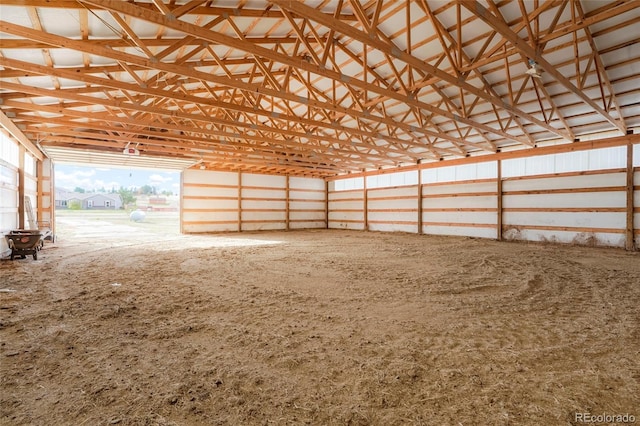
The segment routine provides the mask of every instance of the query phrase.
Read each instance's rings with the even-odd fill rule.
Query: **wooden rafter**
[[[624,124],[614,118],[606,111],[573,84],[563,75],[555,70],[555,69],[535,48],[530,46],[513,31],[504,21],[492,14],[483,6],[478,3],[470,4],[464,3],[465,7],[498,32],[521,52],[531,59],[536,61],[543,69],[557,80],[566,88],[581,99],[620,131],[626,134],[626,128]]]
[[[634,65],[638,60],[640,9],[633,0],[602,0],[602,5],[575,0],[518,0],[478,3],[488,9],[484,16],[472,2],[423,0],[325,0],[314,3],[307,0],[265,0],[264,7],[242,0],[226,2],[157,0],[4,0],[2,7],[23,8],[26,19],[14,20],[11,13],[0,18],[0,111],[28,136],[46,145],[117,151],[128,140],[135,140],[144,154],[195,157],[194,150],[207,150],[207,167],[329,176],[340,173],[499,151],[507,147],[533,147],[548,139],[572,141],[586,132],[624,130],[640,126],[640,113],[635,99],[640,95]],[[73,17],[65,30],[51,25],[43,8],[56,8]],[[525,75],[531,50],[539,55],[532,58],[547,71],[539,81]],[[563,70],[560,78],[548,70]]]

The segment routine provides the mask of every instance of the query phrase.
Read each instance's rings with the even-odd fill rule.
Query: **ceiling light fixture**
[[[136,156],[140,155],[140,153],[138,149],[133,147],[130,147],[130,143],[127,143],[126,147],[123,150],[123,154],[127,155]]]
[[[526,72],[525,73],[532,77],[540,79],[542,78],[542,74],[543,70],[539,68],[537,63],[533,59],[529,59],[529,64],[530,68],[526,70]]]

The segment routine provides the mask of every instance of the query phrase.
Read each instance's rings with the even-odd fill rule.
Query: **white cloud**
[[[57,169],[55,176],[56,186],[65,188],[72,190],[78,187],[88,190],[98,190],[103,188],[107,190],[114,188],[118,189],[121,185],[117,182],[113,181],[106,181],[99,179],[91,179],[91,177],[95,175],[95,170],[81,171],[75,171],[68,173]]]
[[[149,181],[153,184],[161,184],[173,180],[173,177],[168,176],[164,176],[157,174],[153,174],[149,176]]]

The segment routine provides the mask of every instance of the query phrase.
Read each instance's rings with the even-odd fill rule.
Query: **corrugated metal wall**
[[[423,233],[428,234],[453,235],[492,238],[497,238],[497,179],[475,179],[452,182],[440,182],[423,185]]]
[[[344,184],[338,181],[329,184],[329,228],[361,229],[464,236],[534,241],[540,241],[624,247],[626,243],[627,219],[631,214],[629,196],[633,191],[633,217],[636,246],[640,245],[640,146],[636,144],[633,148],[634,183],[633,188],[627,185],[627,146],[621,146],[450,166],[432,165],[420,171],[420,185],[416,185],[417,171],[398,173],[385,172],[374,176],[347,178]],[[394,186],[399,182],[407,182],[402,186]]]
[[[221,172],[202,170],[185,170],[182,175],[181,208],[182,232],[187,233],[288,229],[325,228],[325,181],[320,179],[228,172]]]
[[[354,189],[339,191],[335,191],[335,182],[330,182],[328,196],[328,228],[365,230],[365,218],[364,214],[365,208],[364,189]]]
[[[17,143],[5,136],[3,132],[0,132],[0,234],[2,235],[14,229],[18,228],[18,175],[19,155],[20,151]],[[5,238],[0,238],[0,257],[7,255],[9,252]]]

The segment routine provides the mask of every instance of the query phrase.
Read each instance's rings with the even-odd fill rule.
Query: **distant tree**
[[[85,189],[80,187],[76,187],[74,190],[74,192],[79,193],[85,193],[86,191]]]
[[[145,185],[140,188],[140,192],[145,195],[155,195],[156,193],[156,188],[152,186],[148,185]]]
[[[130,190],[122,187],[121,186],[118,192],[120,195],[122,199],[123,203],[123,205],[135,205],[136,201],[133,191]]]
[[[68,209],[73,210],[80,210],[82,207],[81,202],[78,200],[72,200],[68,202]]]
[[[172,196],[173,194],[173,192],[169,190],[165,190],[160,194],[167,196]]]

